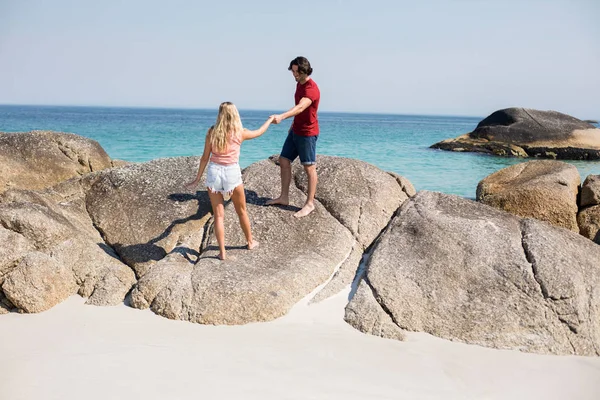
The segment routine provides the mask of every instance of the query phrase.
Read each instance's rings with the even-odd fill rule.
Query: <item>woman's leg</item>
[[[209,188],[208,192],[212,207],[213,211],[214,225],[215,236],[216,236],[219,247],[220,252],[219,257],[222,261],[226,259],[226,252],[224,242],[224,203],[223,194],[216,192],[212,192]]]
[[[237,214],[239,218],[240,225],[243,231],[247,241],[248,245],[248,249],[252,249],[258,245],[257,241],[253,240],[249,218],[247,212],[245,193],[243,184],[239,184],[234,190],[231,197]]]

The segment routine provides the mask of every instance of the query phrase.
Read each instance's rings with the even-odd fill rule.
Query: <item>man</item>
[[[270,200],[265,204],[270,205],[278,204],[289,205],[289,187],[291,180],[291,164],[298,156],[308,178],[308,190],[306,202],[302,208],[293,215],[299,218],[309,214],[315,209],[314,200],[317,184],[316,159],[316,144],[319,133],[319,127],[317,113],[320,100],[320,92],[318,86],[310,77],[313,71],[308,60],[304,57],[297,57],[290,62],[289,69],[292,73],[297,83],[295,95],[295,106],[283,114],[274,115],[273,123],[277,124],[290,117],[295,117],[284,143],[279,159],[281,172],[281,193],[278,198]]]

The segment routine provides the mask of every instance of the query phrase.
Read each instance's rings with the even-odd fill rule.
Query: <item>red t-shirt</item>
[[[310,106],[302,112],[294,117],[292,127],[292,131],[296,134],[302,136],[317,136],[319,133],[319,127],[317,114],[320,98],[320,91],[313,79],[310,79],[304,84],[297,83],[295,95],[295,104],[297,105],[303,97],[309,98],[312,102]]]

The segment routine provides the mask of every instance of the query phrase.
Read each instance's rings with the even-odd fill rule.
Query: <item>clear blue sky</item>
[[[227,99],[244,109],[285,110],[292,106],[295,83],[286,66],[297,54],[307,56],[314,68],[313,77],[322,91],[321,111],[473,115],[484,116],[495,110],[511,106],[558,110],[582,118],[600,118],[600,0],[422,0],[359,1],[343,0],[300,1],[268,0],[240,1],[126,0],[0,0],[0,104],[51,104],[212,108]]]

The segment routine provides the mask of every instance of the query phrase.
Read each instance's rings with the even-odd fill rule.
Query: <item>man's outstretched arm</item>
[[[306,97],[303,97],[298,104],[286,112],[281,114],[276,115],[272,116],[274,117],[273,124],[277,124],[284,120],[288,118],[293,117],[299,114],[308,108],[312,104],[312,100]]]

